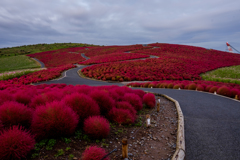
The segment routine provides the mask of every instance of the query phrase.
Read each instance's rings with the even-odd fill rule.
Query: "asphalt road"
[[[185,160],[240,160],[240,102],[235,101],[227,98],[207,93],[187,90],[160,89],[152,88],[154,89],[146,88],[137,88],[145,91],[149,91],[157,93],[165,94],[177,100],[180,105],[184,115],[185,127],[186,153]],[[67,71],[65,77],[58,80],[54,80],[46,82],[41,82],[46,84],[57,83],[62,83],[75,85],[78,84],[83,84],[92,86],[109,85],[113,85],[124,86],[120,83],[111,83],[92,80],[79,77],[77,73],[78,70],[83,68],[87,66],[82,66]]]

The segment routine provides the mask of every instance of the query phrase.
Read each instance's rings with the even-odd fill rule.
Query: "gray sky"
[[[0,48],[7,47],[31,44],[44,43],[67,42],[85,43],[103,45],[122,45],[154,43],[156,42],[163,43],[185,44],[221,50],[227,49],[225,43],[228,42],[237,49],[240,50],[240,1],[238,0],[149,0],[70,0],[0,0]]]

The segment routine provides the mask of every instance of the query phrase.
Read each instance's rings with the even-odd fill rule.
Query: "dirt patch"
[[[158,159],[163,160],[170,160],[176,150],[177,130],[178,121],[177,120],[177,111],[173,102],[163,97],[159,97],[161,101],[160,108],[160,112],[156,112],[156,108],[152,109],[148,109],[144,107],[138,114],[138,118],[135,124],[127,126],[120,126],[116,124],[111,124],[111,130],[110,134],[107,139],[97,140],[93,140],[89,138],[80,130],[76,132],[75,136],[71,137],[58,139],[53,147],[49,149],[49,142],[44,142],[47,144],[38,147],[38,151],[33,151],[31,155],[36,157],[32,159],[30,154],[28,159],[38,160],[49,159],[80,159],[82,153],[88,146],[92,145],[96,145],[103,148],[108,152],[110,152],[116,148],[118,150],[110,155],[111,160],[115,160],[122,159],[122,144],[121,142],[123,138],[128,138],[128,147],[129,159],[142,160]],[[145,124],[147,114],[151,114],[151,127],[147,129]]]

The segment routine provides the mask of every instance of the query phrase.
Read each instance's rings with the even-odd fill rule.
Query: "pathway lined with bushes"
[[[150,92],[165,94],[179,101],[181,107],[184,115],[185,121],[186,152],[186,160],[199,160],[203,160],[207,159],[209,160],[216,159],[220,160],[233,159],[239,159],[240,155],[240,140],[239,136],[240,130],[240,103],[236,101],[220,96],[207,93],[187,90],[162,89],[158,88],[139,88],[145,91],[152,91]],[[58,83],[73,84],[71,85],[83,84],[91,86],[114,85],[123,86],[123,83],[110,83],[102,81],[98,81],[79,77],[77,71],[88,66],[82,66],[66,71],[66,77],[59,80],[54,80],[46,82],[38,83],[39,84],[45,83],[46,84]]]

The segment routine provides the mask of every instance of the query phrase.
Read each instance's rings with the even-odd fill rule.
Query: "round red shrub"
[[[146,83],[144,83],[143,86],[144,88],[148,88],[148,87],[150,83],[148,82]]]
[[[108,115],[112,121],[113,121],[119,124],[130,124],[134,123],[135,119],[136,116],[131,113],[130,110],[126,109],[118,108],[113,107],[115,108],[112,108],[110,112],[109,111]]]
[[[100,108],[100,111],[102,115],[104,115],[108,113],[108,111],[109,111],[114,107],[115,103],[115,101],[109,96],[108,92],[101,90],[96,90],[92,91],[89,95],[91,97],[96,101]]]
[[[206,92],[210,92],[208,91],[214,86],[212,85],[208,85],[205,89]]]
[[[19,103],[15,101],[9,101],[4,103],[3,103],[0,108],[0,119],[5,127],[10,127],[14,125],[21,125],[25,127],[29,127],[32,119],[32,109],[28,108],[28,107],[21,103]]]
[[[227,87],[225,86],[223,86],[219,88],[218,87],[217,94],[230,97],[231,95],[230,89]]]
[[[169,89],[173,88],[174,85],[171,83],[170,82],[167,86],[167,88],[171,88]]]
[[[191,90],[196,90],[197,87],[195,83],[192,83],[188,85],[188,89]]]
[[[1,91],[0,89],[0,105],[7,101],[12,101],[13,99],[12,95],[7,91],[3,90],[5,91]]]
[[[123,98],[123,100],[129,102],[135,109],[137,111],[141,110],[143,106],[142,107],[142,102],[141,98],[137,95],[133,93],[126,93]]]
[[[234,89],[231,89],[230,93],[231,91],[231,97],[234,98],[235,98],[236,94],[237,96],[240,91],[238,89],[232,88]]]
[[[85,118],[89,117],[90,116],[96,115],[100,115],[100,109],[98,105],[95,100],[94,101],[91,97],[84,94],[80,94],[76,92],[76,93],[71,94],[64,97],[63,102],[73,109],[78,115],[79,117],[79,123],[83,123]]]
[[[128,102],[124,101],[121,101],[116,103],[116,108],[126,109],[130,111],[131,114],[135,117],[137,112],[136,111],[132,105]]]
[[[91,137],[94,138],[98,139],[105,138],[109,135],[110,131],[110,126],[108,120],[106,118],[99,116],[93,116],[86,118],[84,122],[84,126],[83,128],[85,133]]]
[[[63,92],[57,91],[57,90],[55,91],[49,91],[45,93],[40,94],[34,97],[31,102],[30,105],[30,107],[35,108],[38,106],[43,105],[45,105],[47,103],[59,100],[63,97]]]
[[[154,108],[156,104],[155,95],[151,93],[148,93],[144,95],[143,99],[143,103],[147,105],[148,107],[153,108]]]
[[[197,85],[197,88],[195,88],[199,91],[204,91],[204,87],[201,85]]]
[[[136,89],[138,90],[133,90],[133,93],[137,94],[142,100],[143,97],[146,93],[142,90]]]
[[[156,85],[152,83],[151,82],[148,86],[148,88],[156,88]]]
[[[31,134],[20,127],[16,126],[13,126],[13,127],[7,130],[3,130],[1,134],[0,135],[0,159],[5,160],[14,160],[19,159],[26,158],[27,154],[30,153],[31,150],[34,149],[35,141],[32,135]]]
[[[158,83],[156,86],[156,88],[160,88],[161,83]]]
[[[33,95],[29,94],[26,94],[26,91],[21,90],[17,92],[14,96],[14,98],[17,102],[22,103],[26,105],[30,102]]]
[[[211,93],[217,92],[217,91],[219,87],[215,86],[214,86],[210,88],[209,91]]]
[[[87,148],[86,149],[82,154],[82,155],[81,159],[84,160],[98,160],[102,159],[105,155],[107,155],[106,151],[102,148],[95,146],[91,146]],[[109,160],[110,158],[108,157],[106,158],[103,159],[105,160]]]
[[[57,101],[53,101],[55,102],[48,103],[44,106],[39,106],[36,110],[33,115],[33,118],[31,126],[32,132],[36,134],[37,138],[50,138],[66,136],[73,134],[78,123],[78,115],[69,107],[65,105],[65,103]]]

